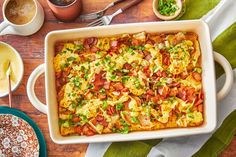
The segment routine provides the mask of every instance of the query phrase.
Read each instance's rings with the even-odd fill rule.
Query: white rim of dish
[[[153,0],[153,11],[157,17],[163,20],[171,20],[175,18],[179,15],[180,15],[181,12],[183,7],[182,0],[175,0],[177,5],[179,8],[175,13],[174,15],[170,16],[165,16],[160,14],[158,10],[158,1],[160,0]]]
[[[15,51],[17,50],[10,45],[4,42],[1,42],[0,40],[0,46],[1,44],[6,46],[12,50],[13,50],[13,51],[16,55],[20,62],[20,66],[22,67],[22,72],[20,73],[20,77],[19,79],[12,89],[12,92],[16,90],[18,88],[22,81],[24,73],[24,66],[22,58],[18,52],[19,51]],[[4,92],[6,93],[0,93],[0,98],[7,96],[8,96],[9,92]]]

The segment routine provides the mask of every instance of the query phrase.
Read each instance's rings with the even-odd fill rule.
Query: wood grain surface
[[[0,41],[6,42],[14,47],[21,55],[23,59],[24,65],[25,70],[23,80],[20,86],[13,94],[13,107],[21,110],[33,119],[38,125],[42,131],[46,139],[47,145],[48,156],[64,157],[83,157],[85,154],[87,148],[87,144],[62,145],[54,144],[50,138],[48,127],[47,116],[41,113],[34,108],[29,101],[26,92],[26,86],[28,78],[31,73],[36,67],[44,62],[44,39],[47,33],[53,30],[85,27],[86,23],[78,19],[72,23],[63,23],[58,21],[53,15],[45,0],[39,0],[44,9],[45,13],[45,22],[43,26],[40,31],[35,34],[31,36],[26,37],[22,37],[13,35],[6,35],[0,37]],[[152,11],[152,0],[144,0],[142,3],[130,9],[114,18],[111,24],[120,23],[128,23],[137,22],[154,21],[158,20]],[[113,0],[83,0],[83,13],[87,13],[99,10],[100,9]],[[44,76],[41,76],[36,83],[36,88],[35,86],[36,93],[40,100],[45,103],[45,95],[44,80]],[[230,157],[236,156],[236,138],[234,138],[232,142],[228,148],[222,153],[221,157]],[[0,105],[2,106],[8,104],[8,97],[4,98],[0,98]],[[113,12],[117,9],[124,4],[120,4],[106,12],[108,14]],[[2,6],[3,0],[0,0],[0,10],[2,10]],[[1,13],[0,17],[0,21],[4,20]]]

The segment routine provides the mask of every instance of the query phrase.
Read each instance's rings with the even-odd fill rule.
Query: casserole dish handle
[[[217,100],[219,101],[223,99],[224,97],[228,95],[228,94],[231,90],[233,84],[234,76],[232,68],[230,64],[226,58],[222,55],[216,52],[214,52],[214,60],[220,64],[223,68],[225,72],[226,77],[225,82],[222,88],[217,94]]]
[[[41,102],[40,101],[37,97],[34,90],[36,80],[37,80],[39,76],[45,72],[45,65],[43,64],[41,64],[33,71],[28,80],[27,85],[27,94],[30,101],[33,106],[40,111],[46,114],[47,114],[47,106]],[[215,61],[219,63],[223,68],[226,74],[226,79],[225,83],[223,87],[217,94],[217,100],[220,100],[224,98],[230,91],[232,87],[233,81],[233,73],[232,68],[230,64],[226,59],[225,57],[220,54],[216,52],[214,52],[214,57]]]
[[[34,90],[35,84],[38,77],[45,72],[45,71],[44,67],[45,68],[44,64],[42,64],[38,66],[31,74],[28,80],[27,85],[27,94],[29,99],[31,103],[35,108],[41,112],[45,113],[46,115],[47,113],[47,106],[41,102],[40,101],[37,97]]]

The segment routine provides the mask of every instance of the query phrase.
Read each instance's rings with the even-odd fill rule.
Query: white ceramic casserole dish
[[[215,129],[217,120],[216,117],[217,98],[221,99],[228,94],[233,82],[233,75],[231,66],[224,57],[217,53],[213,52],[212,47],[208,25],[204,22],[200,20],[192,20],[190,21],[158,22],[157,22],[126,24],[115,25],[98,27],[73,29],[50,32],[46,37],[45,42],[45,63],[36,68],[29,78],[27,86],[27,91],[29,99],[36,108],[42,112],[48,115],[48,121],[51,139],[56,143],[61,144],[84,143],[103,142],[124,141],[141,140],[163,138],[179,136],[184,136],[196,134],[209,133]],[[203,71],[202,75],[203,81],[203,86],[205,95],[204,116],[204,123],[202,126],[189,128],[179,128],[149,131],[132,132],[127,134],[120,134],[116,133],[91,136],[70,136],[64,137],[60,135],[58,121],[58,109],[55,82],[55,74],[53,65],[54,47],[55,42],[59,40],[72,40],[74,39],[97,36],[95,37],[110,36],[125,33],[136,33],[144,31],[151,33],[154,32],[165,32],[188,31],[194,32],[198,34],[202,56],[202,65]],[[34,85],[39,75],[43,73],[45,71],[46,91],[46,98],[47,106],[41,103],[37,98],[34,91]],[[220,92],[216,95],[215,72],[214,59],[222,65],[226,73],[226,83]]]

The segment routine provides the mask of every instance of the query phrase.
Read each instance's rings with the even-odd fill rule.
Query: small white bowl
[[[20,55],[13,47],[6,43],[2,42],[0,42],[0,45],[2,45],[7,47],[13,51],[11,52],[14,52],[17,58],[17,59],[19,62],[18,69],[19,67],[19,76],[17,77],[17,81],[15,85],[13,86],[12,87],[12,91],[15,91],[19,86],[23,78],[24,70],[24,66],[23,61]],[[0,98],[7,96],[9,93],[10,92],[3,92],[5,93],[0,93]]]
[[[182,0],[175,0],[178,7],[178,9],[175,13],[174,15],[170,16],[161,15],[159,11],[158,10],[158,1],[160,0],[153,0],[153,11],[158,18],[162,20],[169,21],[167,20],[172,20],[179,16],[181,12],[183,7]]]

